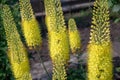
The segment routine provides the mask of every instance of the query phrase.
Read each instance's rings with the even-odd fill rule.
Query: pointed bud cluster
[[[93,13],[92,24],[91,29],[92,27],[90,35],[91,36],[90,39],[90,43],[94,43],[99,44],[106,42],[110,42],[110,30],[109,29],[110,25],[109,20],[109,16],[108,5],[107,0],[96,0],[94,4],[93,11]]]

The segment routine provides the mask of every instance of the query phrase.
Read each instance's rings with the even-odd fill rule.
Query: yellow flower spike
[[[56,56],[60,54],[61,56],[59,57],[63,57],[62,58],[65,63],[69,60],[69,53],[68,55],[69,49],[69,42],[65,39],[69,39],[67,37],[67,33],[63,30],[62,32],[62,30],[58,32],[54,31],[51,32],[51,38],[50,43],[51,41],[50,45],[51,43],[50,48],[50,55],[54,63]]]
[[[53,60],[54,62],[54,58],[53,56],[57,54],[55,53],[60,54],[64,55],[65,59],[64,57],[65,64],[69,58],[69,49],[70,51],[69,47],[70,49],[69,45],[69,41],[67,32],[65,24],[63,15],[61,5],[60,0],[45,0],[44,3],[45,3],[46,19],[46,24],[48,28],[49,42],[49,46],[51,57]],[[57,51],[55,52],[55,50],[57,50],[57,46],[59,50]],[[58,41],[61,43],[59,45],[57,42]],[[64,52],[65,50],[63,49],[67,49],[66,52]],[[59,11],[57,10],[60,9]],[[61,38],[61,41],[58,40],[60,40]],[[54,47],[55,45],[56,47]]]
[[[51,24],[50,21],[51,18],[49,16],[45,16],[45,23],[47,27],[48,31],[49,34],[50,31],[50,27],[51,29],[50,24]]]
[[[66,80],[66,73],[65,66],[67,62],[69,59],[69,53],[68,55],[69,49],[69,42],[67,41],[68,37],[67,39],[67,34],[65,30],[61,30],[60,32],[54,31],[51,32],[50,35],[51,33],[50,42],[50,54],[53,64],[53,75],[52,80]]]
[[[34,15],[32,9],[30,2],[30,0],[19,0],[20,5],[20,9],[22,20],[22,27],[25,39],[26,39],[26,42],[29,47],[32,47],[41,46],[42,42],[41,31],[39,28],[39,24],[38,24],[37,20],[36,20]]]
[[[51,0],[47,1],[49,0],[44,0],[45,8],[46,15],[45,18],[45,22],[47,27],[48,33],[48,37],[49,41],[48,39],[49,43],[49,48],[50,46],[50,35],[51,37],[50,33],[53,31],[56,31],[57,30],[56,17],[55,13],[56,14],[55,8],[54,4],[55,5],[53,1],[55,0]]]
[[[53,64],[53,75],[52,80],[66,80],[66,75],[65,66],[67,63],[69,59],[69,53],[68,55],[69,49],[69,42],[67,41],[68,37],[67,39],[67,34],[65,30],[61,30],[60,32],[54,31],[51,32],[50,35],[51,33],[50,40],[50,54]]]
[[[112,50],[110,38],[110,33],[109,26],[110,28],[109,17],[108,4],[108,0],[96,0],[94,4],[93,12],[93,16],[92,20],[93,20],[92,22],[90,36],[90,42],[88,46],[88,80],[112,80],[113,74],[113,72],[112,67],[113,69],[112,60]]]
[[[60,0],[44,0],[45,5],[46,19],[46,23],[48,30],[49,44],[50,54],[53,64],[53,75],[52,80],[65,80],[67,79],[66,75],[65,66],[66,65],[68,61],[70,56],[69,53],[70,52],[69,39],[67,31],[64,20],[64,18],[61,5]]]
[[[4,26],[6,34],[6,38],[9,52],[8,50],[8,57],[10,61],[11,65],[11,68],[15,79],[18,80],[32,80],[30,72],[29,61],[28,62],[27,52],[22,42],[21,43],[20,35],[18,33],[15,23],[13,19],[12,14],[10,10],[9,6],[5,5],[3,6],[3,10],[2,17]]]
[[[55,60],[53,64],[53,79],[51,80],[67,80],[67,77],[65,67],[64,62],[62,58],[62,55],[58,54],[59,55],[55,56],[54,60],[55,58]]]
[[[76,53],[80,52],[81,43],[80,39],[81,41],[79,31],[77,29],[76,24],[74,20],[75,19],[70,19],[68,23],[69,31],[69,40],[72,53]]]
[[[65,22],[62,9],[60,0],[53,0],[56,12],[55,17],[56,15],[56,21],[57,29],[60,30],[62,29],[60,28],[66,29]]]
[[[30,47],[34,47],[38,46],[42,44],[42,39],[40,35],[40,31],[38,21],[37,23],[36,19],[32,19],[28,21],[24,21],[22,22],[23,28],[22,26],[24,35],[26,37],[26,41],[28,46]]]
[[[19,0],[19,3],[21,15],[23,21],[27,21],[26,20],[28,21],[34,18],[35,18],[32,8],[31,3],[30,5],[30,0]]]
[[[112,80],[112,74],[113,76],[112,71],[112,66],[113,68],[112,63],[112,55],[110,54],[112,51],[111,47],[111,43],[106,43],[104,44],[99,44],[101,45],[95,44],[89,44],[88,49],[89,54],[87,55],[89,55],[88,58],[89,56],[88,63],[88,80]]]
[[[56,16],[55,13],[56,15],[55,7],[53,1],[54,0],[51,0],[47,1],[49,0],[44,0],[45,8],[46,15],[45,20],[48,31],[49,38],[50,36],[50,32],[54,30],[54,31],[57,30],[56,20]]]

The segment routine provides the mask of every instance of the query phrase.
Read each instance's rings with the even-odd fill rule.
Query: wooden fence
[[[63,10],[64,14],[66,12],[73,11],[81,9],[88,8],[92,6],[93,6],[93,4],[94,0],[61,0]],[[45,12],[44,7],[44,0],[31,0],[31,3],[33,7],[33,9],[35,13],[35,15],[36,17],[45,16],[45,14],[44,10]]]

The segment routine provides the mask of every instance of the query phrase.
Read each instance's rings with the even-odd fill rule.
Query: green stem
[[[37,53],[42,66],[48,76],[49,80],[51,79],[51,77],[46,68],[42,59],[40,54],[39,53],[39,49],[36,49],[36,51]]]

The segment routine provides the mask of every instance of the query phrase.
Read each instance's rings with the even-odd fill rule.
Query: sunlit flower
[[[20,35],[19,35],[14,21],[13,18],[12,14],[10,10],[9,6],[5,5],[3,7],[2,19],[3,17],[3,22],[6,34],[6,37],[8,49],[8,57],[10,61],[11,65],[11,68],[15,79],[18,80],[32,80],[30,72],[29,61],[28,62],[27,52],[22,42],[21,43]]]

